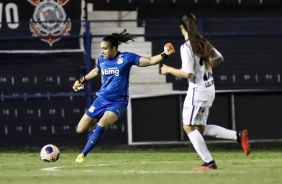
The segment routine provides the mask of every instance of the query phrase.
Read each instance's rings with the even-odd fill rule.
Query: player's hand
[[[174,53],[175,51],[175,50],[172,44],[171,43],[167,43],[167,45],[166,43],[164,47],[164,51],[165,52],[161,53],[162,58],[165,59],[170,55]]]
[[[172,44],[171,43],[167,43],[166,45],[165,43],[164,49],[164,53],[169,56],[170,55],[174,53],[175,51],[175,50]]]
[[[84,85],[87,81],[85,77],[85,76],[80,79],[75,81],[74,86],[73,84],[73,89],[76,91],[83,89],[84,89]]]
[[[163,64],[161,68],[161,74],[164,75],[168,74],[169,72],[168,73],[169,66],[168,66],[164,64]]]

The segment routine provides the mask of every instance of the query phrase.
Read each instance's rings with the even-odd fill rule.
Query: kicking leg
[[[97,124],[96,128],[92,134],[89,138],[88,141],[81,154],[80,153],[75,161],[80,163],[84,161],[84,157],[94,148],[99,141],[106,130],[109,127],[113,124],[118,120],[118,118],[116,114],[110,111],[106,111],[103,116]]]
[[[237,132],[236,131],[227,129],[220,126],[214,125],[207,125],[203,134],[204,136],[208,136],[218,138],[225,139],[236,140],[238,139],[237,134]]]
[[[246,155],[249,155],[250,151],[251,151],[249,141],[248,134],[247,130],[242,130],[244,131],[239,132],[232,130],[227,129],[217,125],[207,125],[203,134],[204,136],[208,136],[217,138],[233,140],[237,141],[241,146]]]

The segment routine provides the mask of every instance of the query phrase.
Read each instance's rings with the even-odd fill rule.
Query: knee
[[[195,128],[192,126],[187,125],[183,125],[183,129],[186,133],[187,134],[188,134],[194,130]]]
[[[89,132],[87,131],[89,130],[85,129],[85,127],[77,126],[76,132],[80,134],[85,133]]]
[[[77,127],[76,132],[80,134],[84,132],[83,131],[80,127]]]
[[[205,129],[205,126],[200,126],[202,125],[197,126],[197,125],[192,126],[188,125],[183,125],[183,130],[188,134],[197,129],[202,135]]]

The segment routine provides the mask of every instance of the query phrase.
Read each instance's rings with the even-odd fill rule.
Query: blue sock
[[[89,140],[89,139],[95,130],[97,125],[97,124],[93,126],[91,130],[87,133],[87,140]]]
[[[106,128],[103,127],[99,125],[97,125],[95,130],[88,140],[88,141],[83,151],[82,152],[84,155],[85,156],[92,150],[99,141],[106,129]]]

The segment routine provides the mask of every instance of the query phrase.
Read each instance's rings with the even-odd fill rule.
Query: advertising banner
[[[81,30],[82,8],[82,0],[0,0],[0,42],[1,40],[0,49],[0,53],[29,52],[47,51],[52,52],[60,50],[72,50],[81,50],[81,38],[79,37]]]

